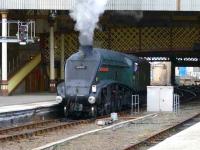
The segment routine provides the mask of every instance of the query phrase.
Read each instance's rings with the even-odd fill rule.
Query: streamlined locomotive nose
[[[73,102],[82,104],[86,104],[88,103],[87,101],[89,94],[89,87],[79,86],[80,87],[76,86],[70,86],[69,88],[69,85],[66,89],[66,96],[69,101],[70,99],[70,102]]]

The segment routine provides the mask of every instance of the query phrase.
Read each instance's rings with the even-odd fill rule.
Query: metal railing
[[[180,105],[180,95],[176,94],[174,94],[173,103],[173,112],[178,113],[179,113]]]
[[[132,115],[138,113],[139,113],[140,109],[139,107],[140,103],[139,95],[132,95],[131,104],[131,113]]]
[[[25,42],[28,43],[34,43],[38,38],[36,36],[36,32],[35,34],[36,30],[35,21],[29,20],[31,21],[25,21],[27,22],[16,20],[9,20],[5,22],[7,26],[7,36],[0,36],[0,42],[15,43],[20,43],[22,42],[20,38],[20,34],[23,31],[20,31],[20,27],[23,26],[26,28],[26,31],[22,33],[25,33],[27,38]],[[2,21],[0,21],[1,26],[2,25]],[[15,29],[13,30],[11,32],[11,29]]]

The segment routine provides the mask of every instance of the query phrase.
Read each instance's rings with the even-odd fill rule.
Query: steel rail
[[[37,122],[25,124],[19,126],[7,128],[4,128],[0,129],[0,142],[12,141],[17,140],[25,139],[30,137],[44,134],[55,131],[72,127],[77,126],[83,124],[95,123],[96,120],[110,118],[110,115],[105,115],[103,116],[99,116],[96,118],[81,120],[71,120],[63,121],[61,121],[66,119],[64,118],[56,119],[52,120],[48,120]],[[118,117],[123,120],[127,120],[134,119],[138,118],[140,116],[130,116],[130,112],[129,110],[125,110],[125,111],[118,112]]]
[[[70,120],[66,122],[62,122],[63,117],[62,119],[49,120],[32,123],[26,124],[20,126],[2,129],[0,129],[0,142],[10,141],[24,139],[24,138],[28,138],[35,135],[35,136],[50,132],[58,130],[72,127],[77,126],[83,124],[88,124],[96,121],[95,120],[93,117],[93,119],[79,120],[70,121]],[[118,113],[120,118],[125,119],[136,118],[134,117],[126,118],[126,116],[128,113],[128,111],[123,111]],[[97,119],[101,119],[110,117],[108,116],[110,115],[106,115],[104,116],[100,116],[95,119]],[[56,124],[53,124],[54,123]],[[22,131],[23,130],[25,131]]]
[[[48,120],[37,122],[26,124],[14,127],[6,128],[4,128],[0,129],[0,135],[5,134],[12,131],[18,131],[26,129],[31,129],[35,128],[39,126],[43,126],[47,125],[51,123],[55,123],[60,121],[60,119],[57,119],[53,120]]]
[[[28,131],[20,132],[15,133],[7,134],[0,135],[0,141],[2,142],[9,141],[18,140],[31,137],[32,136],[42,135],[42,134],[58,130],[62,129],[67,128],[73,127],[78,125],[90,123],[94,121],[94,119],[87,119],[89,120],[84,120],[68,122],[63,123],[61,122],[58,124],[46,127],[44,127],[48,124],[47,122],[43,124],[44,126],[37,129],[33,129],[33,126],[38,127],[37,125],[32,125],[34,126],[28,125],[29,126],[23,125],[22,128],[24,129],[28,129]],[[19,127],[15,128],[9,128],[12,130],[6,129],[5,132],[2,129],[1,133],[8,133],[11,131],[16,131],[16,129],[18,130],[22,127]],[[31,130],[27,127],[31,127],[32,130]],[[48,123],[52,123],[51,121]],[[43,123],[39,124],[42,125],[42,124]]]
[[[151,142],[152,144],[159,143],[155,141],[161,141],[165,139],[167,137],[169,137],[170,133],[171,133],[177,128],[191,121],[191,120],[200,116],[200,113],[199,113],[195,115],[194,115],[188,119],[185,120],[173,126],[171,126],[168,128],[164,129],[158,133],[155,134],[148,137],[144,140],[143,141],[139,141],[139,142],[130,146],[129,146],[123,150],[136,150],[143,146],[147,145],[148,143],[148,146]]]

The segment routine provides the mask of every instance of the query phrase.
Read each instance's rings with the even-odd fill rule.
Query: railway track
[[[21,125],[16,127],[6,128],[0,129],[0,142],[12,141],[17,140],[25,139],[34,136],[36,136],[44,134],[58,130],[65,129],[76,126],[85,124],[94,123],[95,121],[95,119],[91,119],[79,120],[66,120],[64,117],[63,119],[59,119],[42,121],[38,122]],[[125,112],[120,112],[119,115],[126,120],[134,118],[132,117],[127,117],[127,111],[123,111]],[[96,119],[100,119],[107,118],[110,116],[108,115],[104,116],[101,116],[97,118]]]
[[[10,141],[23,139],[28,138],[34,136],[41,135],[50,132],[58,130],[72,127],[93,122],[95,120],[93,119],[79,120],[71,121],[67,121],[63,122],[62,119],[56,119],[58,120],[53,120],[43,121],[29,124],[21,125],[23,126],[14,127],[3,129],[0,130],[0,142]]]
[[[189,127],[200,121],[200,113],[197,114],[188,119],[184,120],[184,121],[177,124],[161,131],[161,132],[155,134],[148,137],[144,140],[130,146],[124,149],[125,150],[145,150],[159,143],[169,137]]]

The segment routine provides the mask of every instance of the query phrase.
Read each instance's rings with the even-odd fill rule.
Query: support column
[[[7,73],[7,42],[2,42],[2,78],[1,89],[1,93],[3,96],[7,96],[8,94],[8,88]],[[2,18],[2,37],[7,37],[7,12],[1,12]]]
[[[166,82],[168,86],[172,85],[171,78],[172,69],[171,71],[172,68],[171,67],[172,63],[171,62],[167,62],[166,64],[167,68],[167,80],[166,78],[167,82]]]
[[[171,84],[174,85],[175,85],[175,58],[172,57],[171,60]]]
[[[50,41],[49,39],[50,43],[50,92],[55,92],[56,90],[55,74],[54,61],[55,63],[54,56],[54,27],[53,23],[51,24],[50,25]]]
[[[65,63],[64,59],[65,57],[64,56],[65,54],[64,53],[65,49],[64,44],[64,34],[61,34],[61,61],[60,59],[61,65],[60,64],[61,68],[60,70],[61,70],[60,74],[61,76],[61,80],[64,80],[64,61]]]

